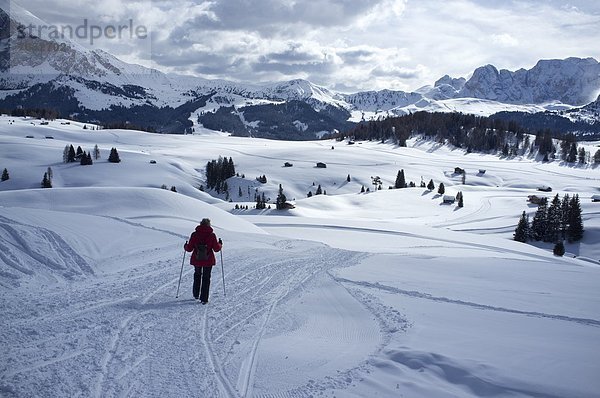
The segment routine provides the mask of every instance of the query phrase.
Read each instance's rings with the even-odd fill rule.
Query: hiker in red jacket
[[[210,280],[212,268],[216,263],[214,252],[220,252],[223,243],[221,239],[217,239],[212,229],[210,219],[204,218],[191,235],[188,241],[185,242],[184,249],[188,252],[192,252],[189,263],[195,267],[193,289],[193,295],[195,299],[200,299],[202,304],[206,304],[208,301],[210,284]]]

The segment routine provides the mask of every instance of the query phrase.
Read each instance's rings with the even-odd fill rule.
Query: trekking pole
[[[180,286],[182,275],[185,260],[185,256],[186,252],[184,248],[184,251],[183,256],[182,263],[179,280],[177,289],[176,298],[178,298],[178,294]]]
[[[226,298],[225,285],[224,269],[223,264],[223,252],[221,248],[221,259],[222,275],[223,287],[224,295]]]

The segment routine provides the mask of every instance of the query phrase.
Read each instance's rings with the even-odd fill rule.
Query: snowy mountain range
[[[361,92],[350,94],[336,92],[304,80],[295,80],[266,84],[249,84],[169,74],[141,66],[127,63],[102,50],[91,50],[69,40],[21,34],[20,26],[43,25],[43,21],[13,3],[0,0],[0,109],[29,108],[54,108],[63,116],[103,123],[127,122],[144,128],[173,133],[195,130],[202,126],[217,130],[226,130],[235,134],[290,139],[308,139],[323,133],[350,128],[353,123],[389,115],[401,115],[421,110],[448,112],[458,111],[486,116],[503,111],[523,112],[564,111],[584,106],[594,100],[600,92],[600,63],[592,58],[569,58],[562,60],[542,60],[529,70],[521,69],[513,72],[488,65],[477,68],[469,79],[444,76],[432,86],[425,86],[413,92],[386,90]],[[591,124],[599,119],[592,114],[584,119]],[[60,51],[46,51],[58,47]]]

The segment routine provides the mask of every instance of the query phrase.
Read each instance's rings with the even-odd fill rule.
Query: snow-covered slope
[[[38,396],[283,397],[329,396],[348,397],[392,396],[429,397],[594,397],[598,392],[600,305],[600,212],[590,196],[598,193],[599,169],[589,167],[567,167],[554,163],[541,164],[524,158],[507,160],[445,148],[428,141],[411,140],[407,149],[379,143],[289,142],[233,137],[224,134],[173,136],[118,130],[84,130],[82,124],[57,120],[43,126],[35,119],[0,117],[0,169],[6,168],[11,178],[0,183],[0,394],[4,397]],[[586,233],[582,242],[568,244],[566,257],[553,257],[550,246],[517,243],[511,239],[520,213],[536,211],[525,199],[541,184],[552,185],[554,194],[580,194]],[[237,171],[247,176],[230,178],[231,198],[240,205],[252,204],[251,196],[237,196],[238,187],[257,189],[273,197],[280,183],[297,208],[282,213],[275,210],[234,210],[235,203],[220,201],[198,190],[206,162],[221,155],[233,157]],[[210,301],[205,307],[191,299],[192,270],[181,248],[199,220],[208,216],[225,247],[213,271]],[[408,180],[430,179],[446,184],[447,193],[464,192],[465,208],[443,204],[438,194],[419,188],[358,193],[375,175],[391,186],[399,169],[404,169]],[[89,151],[97,144],[102,156],[89,166],[62,163],[62,150],[69,143]],[[52,168],[54,188],[38,189],[42,174]],[[118,148],[121,164],[108,163],[105,156],[112,147]],[[465,185],[452,172],[457,165],[467,170]],[[304,197],[319,184],[328,194]],[[257,183],[253,177],[266,174],[268,184]],[[177,186],[177,192],[160,189],[160,185]],[[316,160],[328,163],[325,169],[315,167]]]

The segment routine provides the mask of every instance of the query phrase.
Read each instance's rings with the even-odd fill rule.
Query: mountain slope
[[[312,139],[325,133],[348,129],[354,123],[390,115],[401,115],[417,111],[463,112],[486,116],[501,111],[538,112],[548,110],[566,110],[589,103],[600,91],[600,64],[592,58],[539,61],[532,69],[512,72],[489,65],[477,69],[469,79],[444,76],[431,85],[412,92],[388,90],[359,92],[350,94],[338,93],[302,79],[266,84],[249,84],[165,74],[157,70],[127,63],[100,49],[89,50],[67,39],[55,39],[43,34],[39,36],[23,35],[18,26],[45,25],[41,20],[12,2],[0,0],[0,109],[31,108],[52,108],[62,115],[83,121],[136,126],[150,130],[171,133],[198,131],[204,126],[237,134],[282,139]],[[283,119],[280,114],[281,109],[297,110]]]

